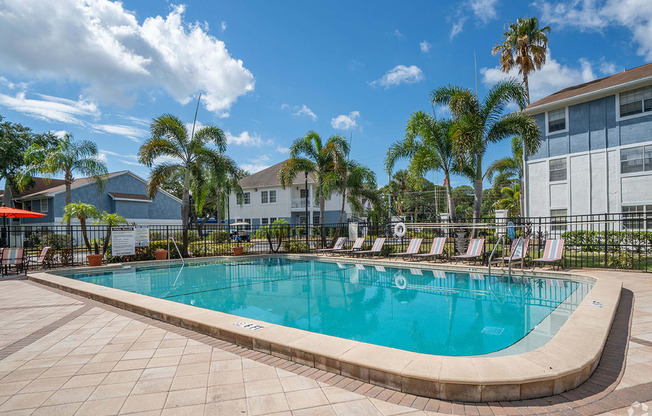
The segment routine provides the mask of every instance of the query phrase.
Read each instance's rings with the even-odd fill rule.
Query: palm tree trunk
[[[343,189],[342,197],[342,201],[339,219],[338,223],[338,227],[336,227],[333,238],[332,243],[336,241],[339,236],[340,229],[342,228],[343,222],[343,217],[345,209],[346,199],[346,188]]]
[[[473,222],[476,223],[480,222],[481,214],[482,195],[483,185],[482,164],[482,160],[481,156],[477,156],[476,176],[474,186],[475,195],[474,196]],[[473,228],[472,236],[474,239],[477,235],[477,228]]]
[[[446,187],[446,193],[447,203],[449,214],[449,218],[451,222],[455,222],[456,218],[456,209],[454,201],[452,197],[452,187],[450,181],[450,176],[448,172],[445,173]]]
[[[325,228],[324,224],[325,208],[325,197],[324,197],[322,189],[320,188],[319,192],[320,192],[319,200],[320,208],[320,230],[322,247],[325,247]]]
[[[7,207],[13,208],[14,207],[13,202],[12,187],[9,180],[5,179],[4,189],[3,200],[3,204]]]
[[[92,251],[90,243],[87,235],[86,224],[86,219],[84,218],[79,218],[80,222],[80,225],[82,233],[83,238],[89,253],[92,253]]]
[[[524,218],[527,214],[526,211],[525,200],[525,196],[527,191],[526,187],[527,181],[527,169],[526,160],[527,154],[525,141],[523,140],[522,146],[523,148],[523,152],[521,163],[523,164],[522,171],[522,175],[519,175],[520,185],[520,216]],[[523,76],[524,85],[526,90],[526,94],[527,104],[530,105],[529,82],[527,74]]]
[[[102,251],[103,256],[107,251],[108,247],[109,240],[110,242],[111,232],[111,225],[108,225],[107,227],[107,231],[106,236],[104,240]]]
[[[71,202],[71,190],[72,176],[70,172],[66,172],[65,175],[65,204],[66,206],[70,204]],[[68,218],[67,223],[68,228],[70,228],[70,218]]]

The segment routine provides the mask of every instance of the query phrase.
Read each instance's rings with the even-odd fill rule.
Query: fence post
[[[608,214],[604,214],[605,216],[605,226],[604,247],[604,260],[605,268],[609,267],[608,266],[608,252],[607,254],[608,246],[607,242],[608,240]]]

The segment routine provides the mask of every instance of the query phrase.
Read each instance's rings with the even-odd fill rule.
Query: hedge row
[[[593,231],[578,230],[561,233],[565,241],[565,246],[570,249],[585,252],[605,252],[605,243],[608,252],[616,251],[627,252],[648,252],[652,251],[652,232],[634,231],[610,231],[606,233],[603,231]]]

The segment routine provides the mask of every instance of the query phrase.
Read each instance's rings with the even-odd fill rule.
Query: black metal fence
[[[87,265],[87,255],[96,252],[103,253],[105,262],[118,262],[155,259],[155,250],[167,250],[170,258],[178,258],[181,252],[191,257],[230,255],[235,247],[242,247],[244,254],[297,253],[312,251],[325,245],[330,248],[336,237],[365,237],[365,248],[369,248],[376,237],[385,237],[386,241],[382,254],[405,251],[412,237],[423,238],[421,252],[429,252],[434,237],[447,237],[444,259],[465,252],[470,236],[485,237],[484,261],[495,248],[497,254],[508,253],[511,240],[506,236],[497,247],[501,235],[508,236],[512,227],[516,236],[527,236],[529,240],[527,256],[530,260],[543,256],[546,240],[563,238],[565,242],[562,266],[568,268],[604,268],[652,271],[652,216],[648,218],[643,214],[604,214],[577,216],[522,218],[483,218],[475,223],[471,220],[459,220],[454,223],[406,223],[407,232],[400,238],[395,233],[396,222],[359,222],[340,225],[336,224],[310,225],[306,231],[306,225],[260,226],[235,226],[208,224],[198,227],[193,224],[188,231],[187,245],[184,245],[183,230],[180,225],[149,225],[149,247],[136,248],[136,256],[112,257],[110,240],[107,236],[107,226],[86,226],[86,239],[81,226],[8,226],[2,235],[5,246],[25,247],[28,255],[38,255],[44,246],[51,247],[45,267]],[[349,238],[345,247],[350,247],[354,241]]]

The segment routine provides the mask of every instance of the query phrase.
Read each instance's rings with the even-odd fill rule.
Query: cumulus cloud
[[[455,23],[454,23],[449,36],[450,40],[451,40],[455,37],[462,32],[464,24],[466,19],[465,18],[461,18]]]
[[[399,85],[403,83],[415,83],[423,80],[424,78],[423,71],[418,67],[414,65],[410,66],[398,65],[390,70],[380,78],[370,83],[372,85],[379,85],[385,88],[388,88]]]
[[[138,161],[137,155],[133,154],[123,154],[111,151],[104,149],[98,149],[98,158],[106,162],[110,161],[112,162],[117,161],[124,164],[132,166],[143,166]]]
[[[281,109],[284,110],[288,110],[292,111],[292,114],[296,116],[306,116],[310,117],[313,121],[317,121],[317,115],[309,108],[304,104],[300,106],[291,106],[287,104],[282,104]]]
[[[78,117],[85,116],[91,116],[96,118],[100,116],[100,111],[96,104],[81,97],[77,101],[40,94],[34,94],[42,99],[31,98],[27,98],[25,92],[21,92],[13,96],[0,94],[0,104],[14,110],[38,119],[80,125],[85,123]]]
[[[430,50],[432,45],[428,42],[425,40],[419,43],[421,52],[426,53],[428,53]]]
[[[123,136],[130,138],[133,142],[140,142],[142,138],[147,137],[148,131],[144,129],[132,126],[119,124],[90,124],[91,129],[96,132],[103,133],[113,134]]]
[[[652,60],[652,2],[645,0],[608,0],[604,1],[588,0],[575,0],[562,2],[548,1],[541,1],[534,3],[542,12],[541,20],[558,26],[562,28],[577,28],[583,31],[595,31],[599,32],[610,26],[615,26],[625,28],[631,32],[633,39],[638,45],[637,53],[648,60]]]
[[[336,129],[341,130],[347,130],[352,129],[358,126],[356,121],[360,116],[360,111],[353,111],[346,115],[339,115],[331,119],[331,126]]]
[[[227,116],[230,108],[239,96],[254,89],[254,77],[244,66],[242,61],[232,57],[223,42],[207,33],[207,25],[183,21],[184,6],[174,6],[168,15],[148,17],[140,24],[133,12],[126,10],[121,2],[106,0],[87,1],[61,0],[54,2],[44,2],[37,0],[4,2],[0,15],[0,68],[20,76],[72,81],[84,86],[83,95],[104,102],[111,102],[127,105],[133,102],[136,94],[145,89],[157,89],[165,91],[177,101],[185,105],[201,90],[206,108],[220,116]]]
[[[255,173],[270,167],[269,163],[270,157],[269,155],[262,155],[255,159],[251,159],[246,163],[240,165],[244,170],[250,173]]]
[[[570,86],[590,81],[597,78],[592,65],[589,61],[583,58],[579,59],[577,66],[565,65],[551,58],[549,51],[547,54],[546,64],[538,71],[530,75],[529,80],[529,84],[531,101],[533,102],[550,94]],[[503,79],[510,77],[521,79],[516,68],[507,73],[502,72],[499,66],[491,68],[481,68],[483,84],[490,86]]]
[[[259,147],[265,145],[273,144],[273,140],[263,140],[259,135],[254,133],[250,134],[248,131],[244,131],[237,136],[226,130],[225,135],[227,139],[227,143],[239,146],[255,147]]]
[[[224,32],[226,30],[227,26],[226,22],[224,21],[222,21],[221,24],[221,31]]]

